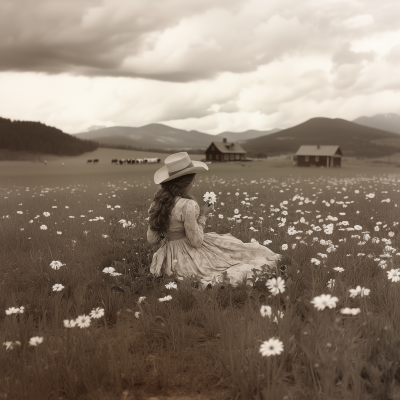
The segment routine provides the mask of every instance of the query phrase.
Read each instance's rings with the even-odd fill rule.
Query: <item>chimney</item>
[[[227,139],[225,138],[223,138],[223,143],[227,143]]]

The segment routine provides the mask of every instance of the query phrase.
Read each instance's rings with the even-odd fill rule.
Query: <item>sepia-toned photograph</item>
[[[0,400],[400,400],[400,0],[0,0]]]

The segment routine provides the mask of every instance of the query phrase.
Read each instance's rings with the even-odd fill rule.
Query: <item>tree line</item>
[[[96,150],[99,147],[97,142],[76,138],[71,135],[65,133],[58,129],[39,122],[12,120],[0,117],[0,149],[6,149],[12,151],[19,151],[37,153],[73,156]]]

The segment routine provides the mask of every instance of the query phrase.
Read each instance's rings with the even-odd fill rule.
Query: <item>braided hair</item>
[[[168,228],[171,212],[175,204],[175,199],[177,196],[189,199],[195,199],[183,190],[192,183],[196,174],[193,174],[188,174],[163,183],[161,183],[161,189],[155,194],[153,203],[149,211],[149,221],[150,229],[159,233],[165,232]]]

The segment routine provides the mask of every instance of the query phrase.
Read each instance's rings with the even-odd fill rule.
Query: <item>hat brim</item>
[[[192,163],[195,167],[191,167],[179,172],[173,176],[169,176],[167,167],[165,166],[164,166],[158,170],[156,172],[154,176],[154,181],[156,184],[160,184],[174,179],[184,175],[195,173],[207,170],[209,169],[207,165],[205,163],[198,161],[193,161],[192,159]]]

